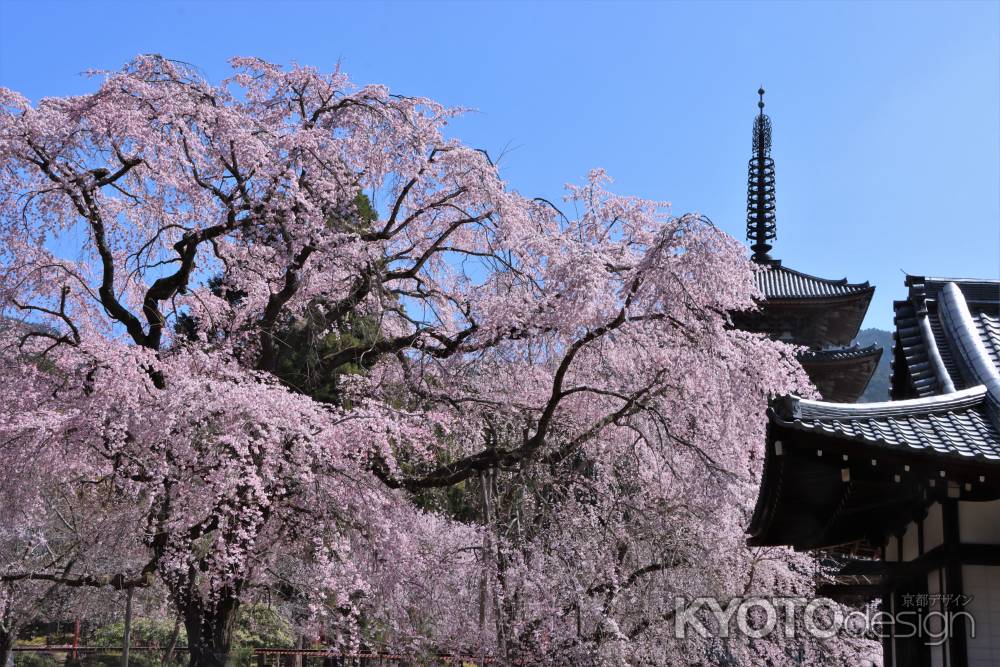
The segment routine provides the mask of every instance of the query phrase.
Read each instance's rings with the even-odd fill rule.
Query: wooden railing
[[[499,661],[491,657],[477,657],[445,654],[424,658],[416,658],[399,654],[368,652],[346,653],[330,649],[255,648],[253,654],[255,667],[480,667],[501,665]],[[17,652],[62,652],[75,654],[120,653],[123,649],[119,647],[80,645],[19,645],[12,649]],[[164,647],[154,646],[132,645],[129,651],[164,651]],[[175,646],[174,652],[187,652],[187,646]]]
[[[419,659],[403,655],[388,653],[344,653],[332,650],[320,649],[286,649],[258,648],[253,651],[257,667],[296,667],[296,658],[301,657],[301,667],[437,667],[441,666],[458,667],[482,667],[486,665],[500,665],[495,658],[452,655],[448,654]]]

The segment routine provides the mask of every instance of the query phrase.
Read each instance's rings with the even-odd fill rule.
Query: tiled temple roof
[[[790,269],[774,261],[767,270],[756,273],[757,283],[767,300],[793,299],[816,299],[845,297],[874,291],[869,283],[848,283],[846,279],[834,280],[821,278]]]
[[[789,397],[773,408],[773,419],[784,427],[899,450],[921,450],[928,453],[1000,462],[1000,433],[992,421],[987,404],[987,389],[980,385],[970,389],[925,398],[864,404],[839,404]]]

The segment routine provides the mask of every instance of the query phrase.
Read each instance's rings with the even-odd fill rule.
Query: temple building
[[[765,462],[758,499],[748,530],[750,546],[787,546],[837,557],[843,567],[818,593],[843,600],[881,599],[881,611],[893,615],[883,627],[885,667],[931,666],[954,667],[1000,665],[1000,281],[906,276],[907,298],[896,302],[890,401],[864,404],[785,397],[774,402],[769,410]],[[766,262],[767,219],[753,251]],[[815,327],[827,331],[838,328],[832,323]],[[758,150],[757,165],[768,165]],[[809,325],[799,324],[798,338]]]
[[[770,256],[771,242],[776,239],[775,178],[774,162],[771,156],[771,120],[764,112],[764,90],[760,88],[759,112],[753,124],[753,155],[749,161],[747,237],[752,243],[752,260],[766,269],[757,273],[758,286],[764,297],[757,311],[734,315],[734,321],[740,328],[769,334],[782,341],[808,348],[798,359],[823,398],[834,401],[853,402],[863,393],[881,357],[882,349],[875,345],[863,348],[851,344],[857,335],[874,292],[869,283],[850,283],[845,279],[834,280],[822,278],[792,269]]]

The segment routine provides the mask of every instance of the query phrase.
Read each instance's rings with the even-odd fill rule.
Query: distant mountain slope
[[[862,347],[873,344],[877,344],[883,348],[883,354],[873,375],[865,391],[857,402],[876,402],[889,400],[890,380],[891,375],[890,362],[892,356],[893,334],[889,331],[873,328],[860,330],[855,342]]]

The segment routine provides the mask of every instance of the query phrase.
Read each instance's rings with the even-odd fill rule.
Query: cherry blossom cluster
[[[0,446],[5,461],[0,500],[10,509],[0,521],[0,577],[12,594],[30,600],[42,583],[70,588],[163,586],[185,623],[193,665],[222,666],[241,603],[278,596],[296,607],[302,630],[340,644],[418,653],[458,651],[533,664],[718,664],[780,664],[802,650],[816,663],[865,656],[871,645],[846,641],[791,646],[783,637],[677,641],[669,632],[674,597],[806,591],[816,571],[810,558],[777,550],[749,550],[742,538],[761,466],[764,410],[775,394],[811,391],[790,347],[734,329],[729,314],[755,307],[754,269],[739,244],[700,215],[673,216],[667,203],[614,194],[609,177],[597,169],[556,204],[512,191],[487,155],[445,135],[448,121],[461,111],[373,86],[357,87],[341,72],[233,58],[233,76],[215,85],[163,56],[142,56],[116,72],[101,72],[93,94],[30,102],[11,90],[0,90]],[[335,400],[321,402],[281,378],[280,368],[294,354],[284,332],[320,312],[335,344],[317,352],[320,369],[339,378]],[[345,321],[363,321],[375,333],[370,341],[333,335]]]

